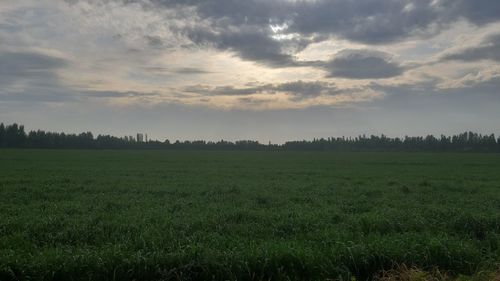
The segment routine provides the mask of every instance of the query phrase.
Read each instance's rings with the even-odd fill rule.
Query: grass
[[[486,276],[483,272],[495,272],[500,261],[500,154],[267,152],[131,151],[0,150],[0,280],[337,280],[363,280],[382,277],[398,278],[397,265],[432,276],[437,270],[450,278]],[[441,280],[437,279],[407,279],[412,280]]]
[[[500,281],[500,270],[478,271],[473,276],[451,275],[447,272],[443,272],[437,268],[427,271],[414,267],[409,267],[403,264],[392,269],[381,271],[379,275],[375,276],[374,280],[379,281],[467,281]]]

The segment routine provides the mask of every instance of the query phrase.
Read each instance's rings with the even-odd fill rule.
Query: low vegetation
[[[0,280],[338,280],[468,280],[495,279],[500,257],[500,154],[404,153],[374,153],[199,151],[99,150],[0,150]]]

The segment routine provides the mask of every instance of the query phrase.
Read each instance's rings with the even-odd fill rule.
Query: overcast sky
[[[263,142],[335,136],[355,136],[361,134],[384,134],[393,136],[458,133],[467,130],[483,133],[500,133],[500,1],[490,0],[160,0],[1,0],[0,5],[0,122],[25,124],[27,128],[71,132],[89,131],[120,136],[144,132],[157,139],[229,139],[255,139]]]

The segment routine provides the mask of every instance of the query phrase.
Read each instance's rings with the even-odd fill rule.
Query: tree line
[[[500,138],[496,138],[494,134],[484,135],[471,132],[465,132],[457,135],[449,136],[442,135],[438,137],[431,135],[424,137],[414,137],[406,136],[402,138],[397,137],[393,138],[382,135],[378,136],[372,135],[368,136],[364,135],[356,137],[334,137],[297,141],[290,141],[283,144],[263,144],[256,141],[244,140],[232,142],[223,140],[214,142],[201,140],[189,141],[178,141],[172,142],[168,140],[162,141],[154,140],[140,141],[139,135],[136,139],[131,136],[119,137],[108,135],[99,135],[95,136],[90,132],[85,132],[78,134],[70,134],[44,131],[40,130],[25,132],[24,126],[16,124],[6,125],[0,122],[0,148],[9,148],[94,149],[157,149],[214,150],[291,150],[360,151],[438,151],[461,152],[500,152]]]

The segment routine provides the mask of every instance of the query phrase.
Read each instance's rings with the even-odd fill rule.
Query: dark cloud
[[[279,93],[286,93],[292,95],[294,100],[299,100],[321,96],[335,95],[347,92],[350,90],[338,89],[335,84],[321,81],[306,82],[298,80],[300,81],[289,82],[278,84],[266,84],[239,88],[231,86],[222,86],[214,87],[199,85],[197,85],[185,88],[184,91],[202,95],[219,96],[221,95],[226,96],[244,96],[262,93],[274,94]]]
[[[346,92],[345,90],[341,90],[336,87],[335,84],[331,83],[317,81],[315,82],[304,82],[299,80],[299,81],[284,83],[274,86],[275,90],[281,92],[285,92],[293,94],[295,99],[302,99],[320,96],[323,95],[334,95]]]
[[[149,46],[150,46],[153,48],[160,48],[164,47],[164,44],[162,39],[158,36],[145,35],[144,37]]]
[[[50,56],[43,54],[31,52],[6,52],[4,53],[0,53],[0,75],[18,76],[29,75],[33,75],[45,71],[49,71],[61,68],[67,65],[66,61],[62,59]]]
[[[276,39],[271,37],[268,31],[264,31],[252,28],[249,28],[235,32],[218,31],[216,34],[207,35],[202,32],[192,32],[188,34],[194,42],[212,46],[220,50],[226,50],[234,52],[240,59],[253,62],[273,68],[290,67],[296,67],[317,66],[317,61],[297,61],[294,54],[304,49],[313,42],[318,42],[324,40],[321,36],[302,38]]]
[[[226,96],[239,96],[250,95],[270,91],[273,86],[271,85],[264,85],[252,87],[241,88],[237,88],[233,86],[221,86],[213,87],[202,85],[196,85],[184,88],[184,91],[187,92],[194,93],[202,95],[221,96],[221,95]]]
[[[442,59],[443,61],[450,60],[472,61],[485,60],[491,60],[495,61],[500,62],[500,34],[496,34],[488,37],[479,45],[475,47],[465,49],[461,51],[446,55]]]
[[[50,85],[43,87],[39,85],[31,85],[25,89],[18,91],[0,90],[0,102],[13,102],[36,103],[61,103],[73,101],[77,100],[71,89],[54,85]]]
[[[211,72],[200,68],[190,67],[183,67],[175,68],[161,67],[151,66],[142,67],[144,70],[152,73],[159,74],[166,73],[187,74],[187,75],[191,74],[195,75],[196,74],[202,74],[213,73]]]
[[[368,79],[389,78],[403,74],[404,68],[392,60],[392,56],[389,54],[377,51],[365,50],[359,50],[345,49],[336,54],[335,57],[324,65],[324,69],[328,72],[330,77],[339,77],[353,79]]]
[[[320,0],[318,1],[300,1],[295,4],[295,15],[290,26],[290,30],[305,34],[322,33],[368,44],[383,44],[401,40],[412,36],[431,35],[440,29],[446,28],[452,23],[464,18],[472,23],[480,25],[500,20],[500,1],[482,0],[440,0],[436,1],[430,0],[408,0],[404,1],[396,0],[352,0],[348,1],[340,0]]]
[[[500,76],[495,76],[490,79],[476,83],[466,83],[466,86],[468,86],[476,89],[473,90],[477,90],[481,92],[494,94],[495,95],[499,95],[500,93]]]
[[[0,91],[6,91],[8,86],[15,82],[24,81],[24,83],[31,83],[40,86],[57,83],[57,78],[54,72],[58,69],[64,67],[67,63],[65,60],[38,53],[28,52],[5,52],[0,54],[0,83],[2,87]]]
[[[369,84],[369,88],[374,89],[372,90],[383,92],[391,96],[406,95],[418,95],[430,98],[434,96],[457,95],[469,99],[473,99],[480,95],[485,95],[499,97],[500,91],[500,75],[487,78],[486,77],[470,80],[466,80],[461,84],[455,87],[445,88],[439,87],[439,84],[444,81],[437,78],[413,84],[384,85],[374,82]],[[386,103],[392,99],[381,101],[381,102]],[[473,74],[479,74],[478,72]]]
[[[197,14],[203,18],[214,19],[225,24],[236,25],[267,25],[271,19],[279,20],[285,16],[288,12],[292,11],[289,2],[280,0],[276,1],[256,0],[151,0],[150,2],[163,6],[174,8],[181,6],[190,6],[196,8]],[[134,2],[145,2],[143,1],[131,1]]]
[[[492,0],[439,0],[437,5],[441,8],[442,12],[446,14],[449,19],[465,18],[470,22],[480,25],[481,24],[485,24],[493,22],[500,20],[500,1]]]
[[[55,72],[68,65],[67,61],[63,59],[35,52],[4,52],[0,54],[0,101],[45,102],[62,102],[75,99],[61,83]]]
[[[272,101],[272,99],[257,99],[250,97],[242,97],[238,99],[238,101],[246,105],[251,106],[260,106],[264,104]]]
[[[390,0],[386,1],[372,0],[353,0],[349,1],[333,0],[322,0],[307,2],[297,2],[295,7],[296,13],[290,26],[290,31],[307,34],[321,33],[344,38],[350,40],[370,44],[380,44],[392,42],[424,32],[431,24],[439,20],[438,14],[430,5],[431,0],[408,1]]]
[[[50,82],[45,85],[35,84],[28,85],[28,87],[19,92],[14,92],[8,91],[4,92],[0,91],[0,101],[7,101],[11,102],[13,101],[36,102],[57,102],[80,101],[80,102],[89,98],[149,98],[159,95],[156,93],[128,91],[97,91],[93,90],[83,91],[79,91],[65,87],[62,85],[54,84]]]
[[[320,34],[338,35],[350,39],[365,42],[385,42],[394,40],[400,37],[407,36],[407,32],[414,28],[424,28],[436,19],[429,0],[419,1],[413,1],[413,9],[409,9],[403,16],[403,11],[410,2],[393,0],[386,1],[372,0],[329,0],[307,1],[280,1],[244,0],[239,1],[231,0],[177,1],[159,1],[152,1],[162,5],[173,7],[181,4],[195,7],[199,17],[211,19],[218,23],[222,22],[229,25],[236,26],[252,25],[267,26],[272,23],[279,24],[287,24],[287,32],[297,32],[301,34]]]
[[[209,71],[203,70],[203,69],[188,67],[181,67],[183,68],[178,68],[174,69],[174,72],[180,74],[201,74],[212,73]]]
[[[280,24],[287,24],[287,31],[303,34],[325,34],[343,37],[347,39],[372,44],[392,42],[406,37],[424,33],[432,25],[442,25],[464,18],[475,24],[484,24],[500,20],[500,2],[488,0],[442,0],[438,1],[428,0],[335,0],[293,1],[277,0],[273,1],[253,0],[196,0],[192,1],[164,0],[152,0],[157,4],[172,7],[182,5],[195,7],[197,12],[200,17],[233,26],[255,25],[266,26],[273,23]]]
[[[212,24],[207,27],[192,26],[180,31],[198,45],[208,45],[219,49],[232,51],[242,59],[252,61],[274,67],[314,66],[314,62],[297,62],[293,55],[312,43],[325,40],[332,35],[366,43],[387,43],[403,37],[411,36],[414,29],[424,29],[435,18],[422,10],[431,10],[427,1],[416,2],[409,11],[402,15],[402,11],[408,6],[402,1],[387,1],[369,0],[347,1],[268,1],[251,0],[247,1],[224,0],[220,1],[208,0],[206,1],[155,1],[160,4],[172,7],[181,4],[194,6],[200,18],[209,19]],[[272,26],[280,27],[281,31],[273,32]],[[276,35],[284,35],[280,39],[276,39]],[[285,35],[294,35],[289,38]]]
[[[210,46],[222,50],[227,50],[232,51],[242,59],[252,61],[272,67],[277,67],[296,66],[297,64],[294,58],[289,54],[283,52],[286,42],[281,42],[270,37],[266,31],[251,27],[242,28],[237,31],[228,31],[224,29],[215,31],[204,28],[185,29],[182,32],[196,44]]]

